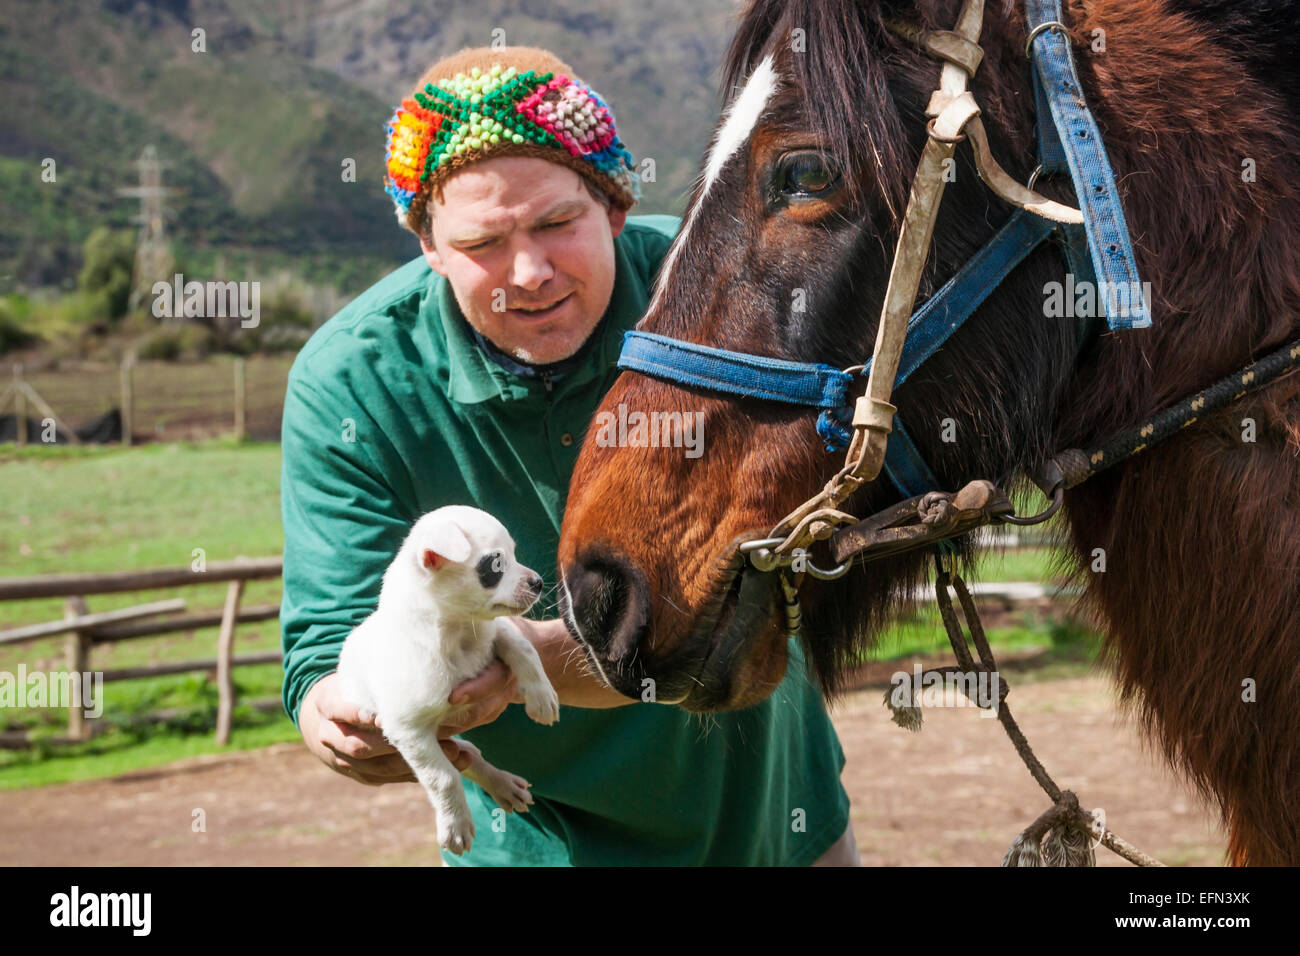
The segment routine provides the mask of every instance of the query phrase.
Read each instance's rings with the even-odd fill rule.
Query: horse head
[[[1059,251],[1041,245],[989,294],[967,322],[892,395],[914,443],[945,491],[982,477],[1009,489],[1060,449],[1090,447],[1300,334],[1300,136],[1294,116],[1294,31],[1261,5],[1164,0],[1098,0],[1067,5],[1083,94],[1096,116],[1120,191],[1138,267],[1151,286],[1152,328],[1111,333],[1046,308],[1052,289],[1070,278]],[[957,0],[753,0],[745,10],[725,63],[724,112],[639,330],[701,345],[847,369],[870,356],[913,173],[928,137],[926,108],[941,68],[914,31],[950,29],[957,17]],[[1188,426],[1163,445],[1071,490],[1065,498],[1067,544],[1108,638],[1104,648],[1122,689],[1168,757],[1223,806],[1236,861],[1300,862],[1300,678],[1296,622],[1300,607],[1300,387],[1293,378]],[[571,480],[558,555],[565,620],[607,683],[634,698],[652,685],[656,699],[699,711],[741,708],[766,698],[785,675],[788,601],[778,577],[736,563],[736,542],[762,537],[838,472],[844,458],[826,451],[812,411],[625,370],[600,405],[596,421],[619,421],[618,440],[589,428]],[[805,653],[827,695],[921,578],[927,558],[920,552],[853,566],[838,580],[803,579],[799,592]],[[983,60],[971,82],[992,153],[1012,177],[1025,183],[1036,164],[1033,103],[1021,4],[995,0],[983,10]],[[981,182],[967,148],[957,149],[917,293],[923,302],[979,250],[1013,212]],[[840,507],[854,516],[871,515],[903,497],[883,476],[860,486]],[[647,435],[645,424],[690,420],[702,454]],[[1074,204],[1069,176],[1036,186],[1054,199]],[[1100,549],[1111,556],[1106,573],[1089,573],[1087,557]],[[1243,680],[1272,688],[1243,709]],[[1245,419],[1264,437],[1242,440]],[[831,565],[819,543],[809,558]]]
[[[733,93],[639,329],[711,346],[845,368],[869,356],[910,183],[926,134],[925,106],[938,78],[939,62],[890,26],[899,11],[871,3],[757,3],[749,9],[727,56],[724,89]],[[637,697],[650,678],[659,697],[697,710],[747,707],[769,694],[783,676],[786,660],[784,602],[775,576],[738,572],[727,562],[737,540],[760,536],[817,489],[841,466],[842,456],[827,453],[809,411],[715,394],[625,372],[596,413],[623,421],[639,411],[651,422],[696,422],[703,453],[691,459],[678,442],[601,442],[590,428],[573,476],[559,555],[573,626],[611,686]],[[980,315],[896,394],[916,443],[946,488],[968,475],[1002,478],[1047,456],[1061,385],[1078,345],[1076,322],[1043,319],[1040,289],[1061,267],[1044,248],[990,297]],[[801,611],[809,656],[827,692],[923,562],[913,557],[854,570],[839,581],[804,588]],[[979,98],[989,135],[1012,175],[1027,176],[1033,165],[1033,115],[1024,72],[1002,67],[1024,49],[1025,31],[1009,22],[985,31],[985,70]],[[939,217],[921,292],[925,296],[973,254],[1007,215],[959,152]],[[844,504],[850,513],[865,515],[899,497],[883,479],[864,488]],[[945,10],[937,10],[916,26],[940,27]],[[966,440],[943,442],[945,428]]]

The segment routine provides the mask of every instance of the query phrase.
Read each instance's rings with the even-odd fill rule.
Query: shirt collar
[[[481,351],[499,366],[514,375],[529,379],[548,379],[553,383],[561,380],[569,373],[581,365],[590,349],[600,340],[609,317],[607,311],[597,326],[574,354],[564,359],[549,364],[529,364],[518,360],[498,347],[466,321],[470,333]]]

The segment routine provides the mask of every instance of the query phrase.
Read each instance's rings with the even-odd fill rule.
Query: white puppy
[[[470,849],[475,832],[459,774],[440,748],[435,733],[441,724],[454,721],[463,708],[447,703],[454,686],[479,674],[496,656],[517,676],[528,716],[540,724],[553,724],[559,717],[558,697],[545,674],[535,648],[504,615],[522,615],[539,598],[542,578],[515,560],[515,543],[501,523],[480,509],[450,505],[425,514],[417,521],[384,576],[377,608],[345,641],[338,667],[342,696],[358,706],[364,720],[377,715],[385,736],[411,766],[436,811],[439,845],[458,855]],[[477,749],[463,742],[473,761],[464,774],[487,791],[504,810],[525,812],[532,800],[527,781],[489,765]]]

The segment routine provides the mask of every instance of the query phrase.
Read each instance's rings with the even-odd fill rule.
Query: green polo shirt
[[[282,623],[285,707],[296,723],[302,698],[316,680],[334,670],[343,640],[376,607],[383,573],[418,516],[443,505],[468,503],[493,513],[512,532],[519,560],[543,575],[548,589],[531,616],[555,617],[557,543],[570,476],[588,421],[616,377],[622,332],[634,326],[648,303],[653,277],[680,222],[673,216],[632,216],[615,242],[616,276],[609,309],[586,360],[553,385],[507,372],[479,349],[445,280],[418,258],[380,281],[319,329],[298,355],[289,377],[282,424],[284,557]],[[529,721],[522,706],[512,704],[496,721],[463,734],[495,765],[529,779],[536,802],[527,814],[505,815],[479,787],[464,781],[477,832],[471,852],[447,863],[476,865],[697,864],[809,864],[825,852],[848,827],[849,801],[839,779],[845,756],[794,641],[787,676],[767,701],[746,710],[699,717],[674,706],[639,702],[611,709],[562,708],[560,722],[547,728]]]

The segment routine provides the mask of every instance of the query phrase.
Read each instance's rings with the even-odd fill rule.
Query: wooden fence
[[[177,568],[101,573],[76,573],[0,579],[0,601],[64,597],[64,619],[0,631],[0,646],[66,634],[65,659],[68,674],[91,673],[91,658],[95,645],[220,625],[216,659],[188,661],[103,671],[103,682],[153,677],[170,674],[216,670],[218,687],[217,744],[228,744],[235,698],[233,667],[281,661],[280,651],[234,655],[233,650],[236,628],[239,624],[278,619],[279,604],[240,607],[245,581],[281,577],[282,558],[276,557],[208,563],[203,571]],[[222,611],[167,617],[158,616],[185,611],[185,601],[176,598],[112,611],[91,613],[84,602],[87,595],[125,592],[227,582],[226,600]],[[71,700],[68,711],[67,741],[82,741],[90,736],[81,700]]]
[[[44,433],[30,434],[28,415],[38,415],[56,425],[58,434],[74,444],[82,443],[71,424],[90,422],[114,408],[120,411],[122,430],[121,443],[128,446],[141,441],[186,440],[226,433],[240,439],[278,440],[283,401],[292,356],[218,357],[195,363],[125,360],[118,364],[80,363],[53,370],[31,370],[14,363],[9,382],[0,386],[0,414],[11,413],[15,416],[15,444],[39,443]]]

